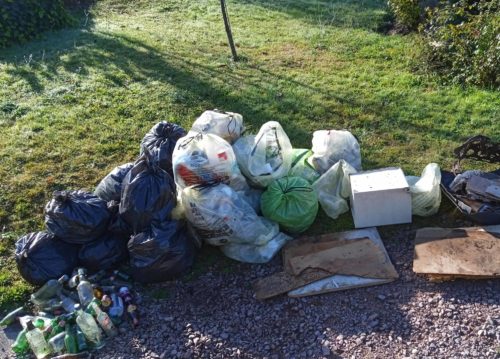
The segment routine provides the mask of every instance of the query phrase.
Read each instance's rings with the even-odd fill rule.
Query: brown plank
[[[417,231],[415,242],[413,269],[416,273],[435,275],[434,278],[441,278],[440,275],[460,277],[469,277],[473,276],[486,277],[498,277],[500,273],[500,226],[449,229],[445,228],[424,228]]]

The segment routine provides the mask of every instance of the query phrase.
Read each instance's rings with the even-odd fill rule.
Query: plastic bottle
[[[16,354],[21,355],[27,353],[29,350],[29,344],[27,340],[26,335],[27,329],[22,329],[24,330],[20,331],[15,341],[11,346],[11,348]]]
[[[53,279],[50,280],[46,283],[36,292],[31,295],[30,299],[33,303],[38,306],[43,306],[45,302],[49,300],[58,294],[62,289],[64,284],[68,279],[68,275],[64,275],[57,280]]]
[[[109,313],[111,317],[120,318],[123,314],[124,310],[124,306],[123,301],[121,297],[115,293],[111,294],[112,305],[109,310]]]
[[[27,327],[26,338],[28,342],[31,349],[35,355],[37,359],[47,358],[46,357],[51,354],[50,347],[45,339],[43,334],[39,329],[34,326],[32,321],[27,321]]]
[[[78,350],[81,351],[79,352],[88,350],[88,347],[87,342],[85,336],[77,324],[76,333],[76,335]]]
[[[65,339],[66,333],[62,332],[56,335],[50,339],[48,343],[53,353],[60,354],[64,351],[65,347]]]
[[[68,325],[64,334],[64,346],[66,350],[67,353],[73,354],[78,353],[77,339],[76,338],[75,332],[73,326]]]
[[[59,297],[61,300],[61,305],[66,312],[70,313],[74,311],[75,309],[76,302],[71,299],[71,298],[66,296],[61,293],[60,292]]]
[[[87,339],[91,344],[97,348],[101,348],[104,344],[102,340],[102,334],[100,329],[96,322],[91,314],[84,312],[78,304],[75,307],[76,314],[77,312],[76,322]]]
[[[79,296],[80,304],[84,307],[85,307],[91,302],[94,297],[92,284],[86,279],[86,275],[85,270],[82,268],[78,270],[79,279],[79,283],[77,287],[77,291]]]
[[[52,319],[50,323],[50,329],[51,327],[50,333],[50,337],[53,337],[65,331],[66,322],[60,315],[59,317]]]
[[[20,307],[16,309],[7,314],[0,322],[0,326],[6,326],[12,324],[18,317],[22,315],[24,311],[24,307]]]
[[[111,319],[106,312],[105,312],[95,303],[91,303],[94,312],[96,316],[97,321],[108,337],[112,337],[117,336],[118,332]]]
[[[112,300],[110,296],[106,294],[102,296],[101,303],[101,304],[104,308],[105,311],[109,310],[109,309],[112,304]]]

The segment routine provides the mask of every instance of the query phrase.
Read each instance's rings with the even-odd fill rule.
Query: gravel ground
[[[266,301],[256,301],[251,286],[251,282],[281,269],[281,260],[277,258],[267,265],[234,264],[230,271],[223,271],[215,265],[194,281],[161,284],[161,288],[171,294],[168,298],[159,300],[144,298],[141,328],[124,333],[99,353],[98,358],[225,358],[229,357],[260,358],[500,358],[500,280],[457,281],[442,283],[430,283],[412,272],[414,229],[409,225],[381,232],[386,247],[401,278],[397,281],[389,284],[299,299],[294,299],[283,296]]]
[[[251,288],[251,282],[281,269],[281,259],[277,258],[265,265],[251,265],[236,263],[228,268],[215,264],[199,277],[189,281],[170,282],[148,288],[141,304],[142,324],[136,329],[120,328],[121,335],[108,343],[95,357],[101,359],[155,358],[434,358],[500,358],[500,280],[457,281],[442,283],[430,283],[412,272],[414,230],[410,224],[379,230],[400,277],[395,283],[298,299],[283,296],[265,301],[257,301]]]

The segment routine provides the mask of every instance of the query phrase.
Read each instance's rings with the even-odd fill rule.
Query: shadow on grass
[[[386,2],[381,0],[277,0],[273,1],[261,0],[233,0],[228,2],[229,9],[232,3],[236,3],[261,7],[267,10],[282,12],[288,16],[321,26],[330,26],[344,28],[356,28],[368,30],[377,30],[386,15]]]

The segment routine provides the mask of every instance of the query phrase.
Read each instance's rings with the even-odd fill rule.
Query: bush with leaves
[[[419,5],[419,0],[389,0],[388,5],[389,9],[395,20],[396,29],[400,32],[407,32],[416,30],[421,21],[423,13]]]
[[[58,29],[72,24],[74,20],[65,8],[63,0],[0,0],[0,48],[8,46],[15,43],[21,43],[37,36],[44,31]]]
[[[500,0],[459,0],[457,1],[443,2],[440,6],[428,11],[428,20],[423,29],[423,48],[421,53],[424,64],[431,72],[441,74],[450,83],[471,84],[500,89]]]

